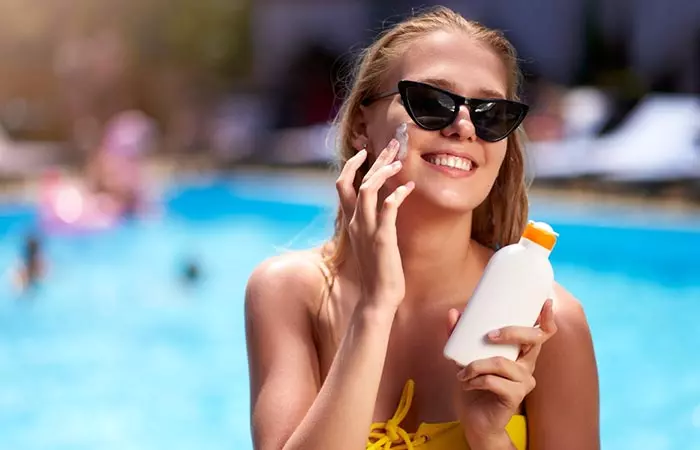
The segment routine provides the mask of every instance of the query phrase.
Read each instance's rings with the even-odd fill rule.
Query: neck
[[[471,241],[471,232],[472,214],[428,210],[422,205],[412,204],[408,201],[401,207],[397,222],[398,243],[406,282],[407,302],[423,299],[427,297],[441,297],[453,292],[456,285],[465,283],[466,274],[474,271],[478,260],[474,254],[479,245]]]

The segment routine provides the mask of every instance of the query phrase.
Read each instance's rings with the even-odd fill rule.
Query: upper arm
[[[282,448],[301,421],[315,398],[320,386],[318,360],[310,311],[310,303],[319,292],[321,274],[312,262],[293,255],[287,255],[269,259],[256,268],[248,281],[245,298],[245,318],[251,400],[251,424],[254,446],[258,450],[278,449]]]
[[[534,376],[538,385],[526,399],[526,408],[528,420],[529,448],[536,450],[580,449],[591,450],[600,449],[599,424],[599,391],[597,367],[590,330],[582,307],[572,296],[558,285],[555,289],[555,319],[558,329],[557,333],[545,343],[539,356]]]

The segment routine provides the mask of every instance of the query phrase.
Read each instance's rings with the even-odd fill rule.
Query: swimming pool
[[[259,261],[282,248],[311,246],[324,238],[332,223],[334,194],[331,182],[304,176],[243,174],[231,178],[191,179],[167,191],[164,216],[104,234],[47,238],[50,272],[43,286],[32,297],[18,298],[4,282],[0,295],[0,433],[3,450],[48,449],[250,449],[247,374],[241,299],[248,274]],[[700,246],[700,217],[694,214],[674,216],[613,206],[586,207],[546,198],[533,198],[533,217],[551,222],[562,235],[553,257],[558,280],[583,301],[593,331],[601,378],[603,449],[700,449],[700,360],[694,356],[700,345],[700,265],[696,253]],[[6,268],[14,261],[21,236],[34,220],[32,208],[20,204],[0,206],[0,267]],[[180,280],[183,264],[193,258],[201,265],[202,279],[198,285],[185,286]]]

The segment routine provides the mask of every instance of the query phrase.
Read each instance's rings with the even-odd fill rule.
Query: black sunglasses
[[[471,121],[475,127],[476,135],[481,139],[488,142],[497,142],[507,137],[522,123],[529,109],[527,105],[518,102],[502,99],[489,99],[467,98],[429,84],[413,81],[403,80],[398,83],[398,91],[389,92],[365,99],[362,104],[366,106],[380,99],[395,95],[400,94],[404,107],[413,121],[423,129],[434,131],[443,129],[452,124],[457,117],[461,106],[465,105],[469,111]]]

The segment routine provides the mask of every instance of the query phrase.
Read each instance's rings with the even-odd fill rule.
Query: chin
[[[462,214],[471,212],[484,202],[489,193],[489,183],[476,174],[472,177],[464,178],[453,178],[430,170],[426,171],[424,167],[419,168],[411,167],[401,172],[392,180],[396,187],[411,180],[416,182],[416,188],[409,198],[413,204],[420,204],[421,208],[432,209],[434,213],[441,211],[448,213]]]
[[[423,207],[431,209],[444,211],[445,213],[462,214],[470,213],[478,207],[484,200],[486,196],[477,195],[473,192],[467,193],[453,189],[436,186],[425,185],[421,188],[417,183],[415,191],[411,195],[417,201],[421,202]]]

